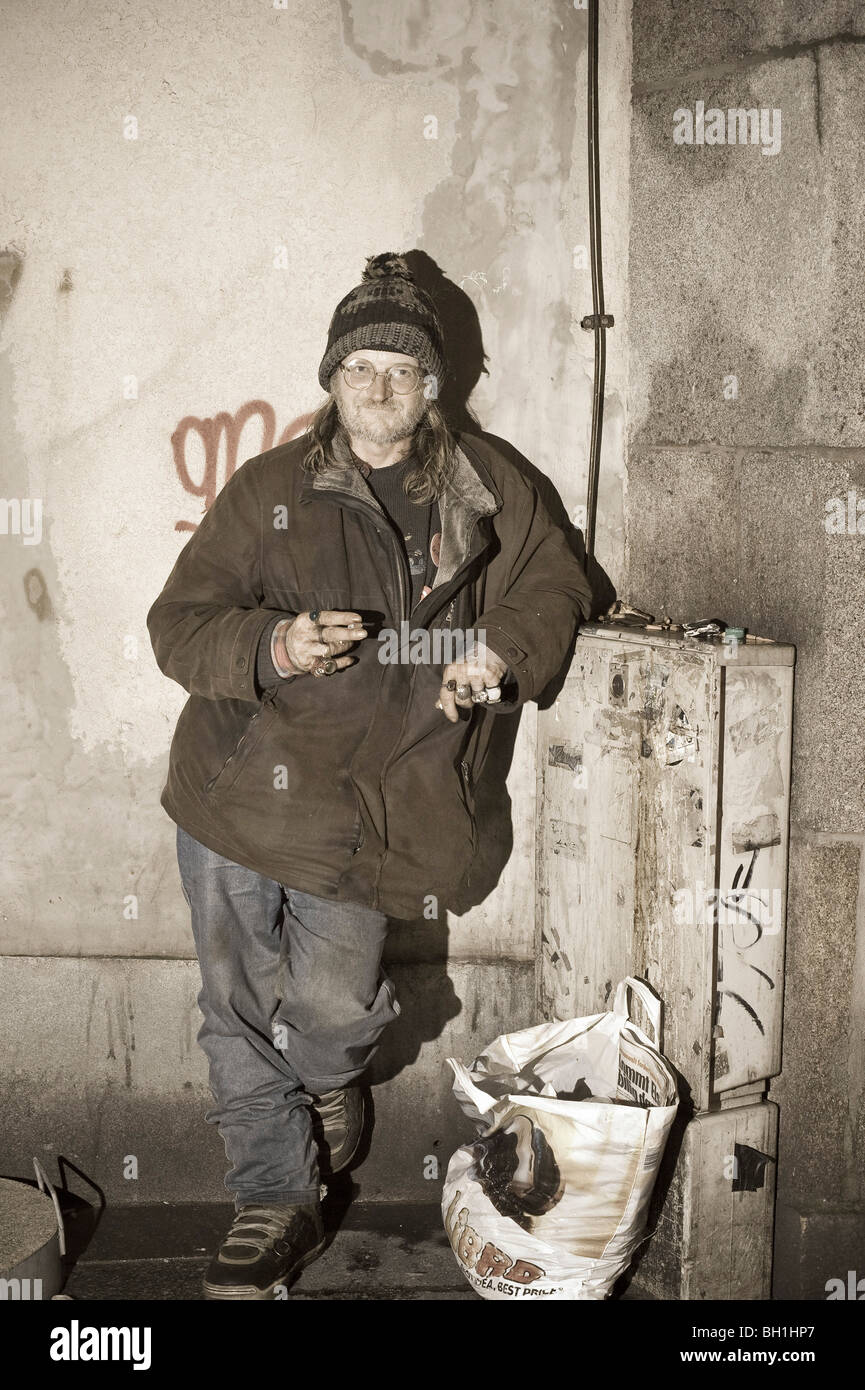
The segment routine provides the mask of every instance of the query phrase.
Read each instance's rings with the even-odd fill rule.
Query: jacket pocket
[[[459,765],[459,775],[463,804],[470,821],[473,853],[477,850],[478,837],[475,813],[475,804],[474,789],[470,766],[466,760],[462,760]]]
[[[363,846],[365,837],[363,821],[359,809],[356,813],[353,831],[354,839],[353,854],[357,854]]]
[[[251,716],[239,738],[220,769],[205,783],[204,790],[209,794],[215,794],[231,787],[235,784],[250,756],[276,717],[277,712],[275,708],[273,696],[276,692],[266,692],[265,698],[257,711]]]

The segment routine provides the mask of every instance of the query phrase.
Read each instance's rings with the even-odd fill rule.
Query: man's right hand
[[[273,647],[278,667],[284,675],[309,674],[319,661],[334,658],[338,669],[343,669],[357,662],[357,657],[342,655],[356,642],[368,636],[359,613],[341,610],[319,610],[316,623],[311,621],[309,611],[277,624],[274,633]]]

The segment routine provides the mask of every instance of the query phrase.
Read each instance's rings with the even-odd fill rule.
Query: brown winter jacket
[[[589,614],[590,590],[582,568],[530,482],[485,439],[458,433],[455,475],[439,501],[442,523],[440,562],[432,591],[409,614],[410,578],[395,532],[357,469],[335,462],[315,476],[300,467],[309,442],[304,436],[245,462],[228,481],[185,546],[146,619],[158,666],[190,694],[177,723],[161,805],[189,834],[220,854],[294,889],[372,907],[402,920],[422,917],[430,894],[446,904],[468,875],[475,852],[474,786],[486,756],[493,721],[539,695],[560,667],[578,621]],[[513,698],[493,706],[475,706],[453,724],[435,707],[444,665],[380,662],[380,643],[372,634],[351,649],[357,663],[328,677],[299,676],[263,690],[255,683],[258,642],[274,618],[312,609],[352,610],[387,627],[485,630],[487,646],[510,668]]]

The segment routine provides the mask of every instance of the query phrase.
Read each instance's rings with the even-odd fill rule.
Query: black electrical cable
[[[581,326],[592,328],[594,336],[594,361],[591,434],[589,456],[585,540],[587,567],[594,557],[595,531],[602,432],[606,355],[606,329],[613,324],[612,316],[605,315],[601,246],[600,182],[598,124],[598,0],[588,0],[588,88],[587,109],[589,226],[593,313],[590,320],[584,319]]]

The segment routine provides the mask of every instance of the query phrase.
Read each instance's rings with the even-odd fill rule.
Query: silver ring
[[[472,693],[472,703],[480,703],[484,704],[488,702],[489,697],[486,689]]]
[[[457,698],[464,699],[472,695],[472,687],[469,685],[457,685],[455,693]]]
[[[490,703],[496,703],[501,701],[502,693],[500,685],[485,688],[485,702]]]
[[[312,674],[317,677],[331,675],[338,669],[335,659],[329,658],[314,665]]]

